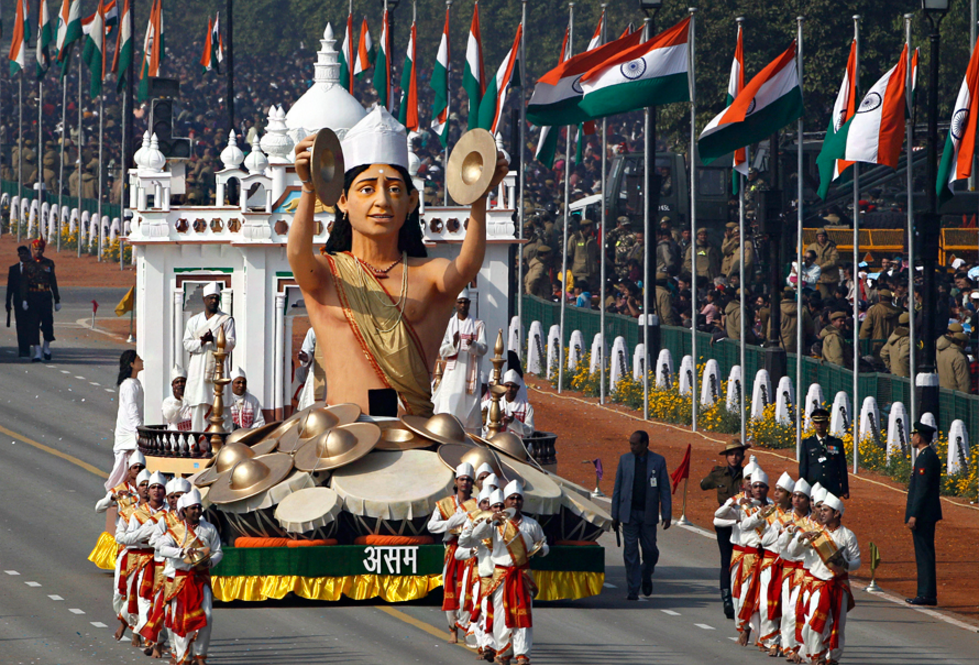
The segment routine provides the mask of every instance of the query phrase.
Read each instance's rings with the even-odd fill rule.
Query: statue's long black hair
[[[399,252],[407,252],[409,257],[427,257],[427,252],[423,242],[423,238],[420,223],[418,206],[408,214],[399,234],[398,243]],[[341,212],[336,219],[324,249],[328,253],[350,251],[352,244],[352,228],[347,213]],[[369,165],[361,165],[348,170],[344,177],[344,196],[348,195],[350,188],[357,177],[369,168]],[[416,190],[410,176],[405,168],[396,165],[392,165],[403,178],[409,195]]]
[[[132,366],[137,357],[137,352],[131,348],[121,353],[119,365],[119,372],[117,380],[117,386],[122,384],[127,379],[132,377]]]

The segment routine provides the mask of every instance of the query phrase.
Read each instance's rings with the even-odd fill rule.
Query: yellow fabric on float
[[[535,597],[535,601],[572,600],[599,595],[603,589],[604,579],[604,573],[573,571],[547,571],[537,570],[532,572],[539,591]]]
[[[100,569],[112,571],[115,569],[118,547],[113,535],[107,532],[102,532],[94,548],[88,557],[88,560],[95,564]]]
[[[368,574],[342,577],[258,576],[215,576],[211,579],[213,595],[216,600],[226,602],[234,600],[261,601],[269,599],[281,599],[291,592],[301,597],[312,600],[337,601],[342,596],[357,600],[378,597],[388,602],[402,602],[426,597],[429,593],[441,586],[441,575],[414,576],[373,575]]]

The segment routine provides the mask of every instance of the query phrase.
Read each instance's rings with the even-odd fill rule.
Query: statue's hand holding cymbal
[[[295,148],[295,167],[297,175],[304,185],[304,190],[307,186],[311,188],[311,171],[310,167],[311,161],[311,150],[317,134],[311,134],[298,143]]]

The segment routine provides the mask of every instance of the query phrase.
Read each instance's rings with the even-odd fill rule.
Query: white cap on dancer
[[[179,378],[187,379],[187,372],[182,366],[178,365],[174,365],[171,369],[170,374],[170,379],[171,383],[172,383]]]
[[[495,473],[491,473],[490,475],[485,477],[482,482],[482,487],[484,488],[489,487],[499,489],[500,483],[498,478]]]
[[[128,462],[128,467],[131,467],[137,464],[139,464],[145,467],[146,465],[146,461],[145,457],[141,451],[135,450],[130,456]]]
[[[803,478],[796,481],[793,489],[793,493],[798,493],[810,497],[812,492],[812,489],[808,482]]]
[[[787,472],[783,472],[778,481],[777,482],[776,486],[781,488],[790,493],[790,494],[794,491],[795,483]]]
[[[149,478],[149,487],[158,484],[166,488],[167,482],[163,474],[159,471],[155,471]]]
[[[177,503],[178,509],[183,509],[189,506],[200,504],[202,503],[200,492],[196,488],[180,497]]]
[[[523,498],[524,489],[523,484],[519,479],[514,479],[507,484],[503,490],[503,494],[505,498],[515,495],[519,495]]]
[[[490,487],[491,486],[484,485],[478,496],[478,502],[481,502],[485,500],[489,501],[495,489]]]
[[[844,510],[844,505],[841,499],[829,492],[827,492],[822,502],[824,506],[827,506],[834,510],[843,514]]]
[[[455,472],[455,478],[467,477],[473,480],[475,479],[475,473],[472,464],[468,462],[463,462],[456,467]]]
[[[136,485],[138,486],[145,482],[149,482],[151,477],[151,473],[147,469],[143,469],[137,476],[136,481]]]
[[[769,485],[769,479],[766,472],[760,468],[752,474],[752,485],[757,484],[762,484],[767,487],[771,485]]]
[[[504,494],[501,490],[497,489],[492,491],[489,499],[491,507],[498,504],[504,504],[505,500]]]
[[[476,471],[476,477],[477,477],[485,473],[490,474],[494,473],[493,469],[488,463],[484,462],[479,467]]]

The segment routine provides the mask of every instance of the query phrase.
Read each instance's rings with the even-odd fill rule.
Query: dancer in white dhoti
[[[214,400],[214,388],[213,381],[216,367],[214,355],[218,330],[223,326],[226,340],[225,352],[230,353],[234,348],[236,340],[234,319],[229,315],[219,310],[221,287],[220,283],[214,282],[206,286],[203,293],[204,311],[190,318],[186,325],[183,340],[184,349],[190,356],[186,390],[184,400],[192,409],[192,430],[197,432],[204,431],[207,426],[206,420]],[[230,385],[225,388],[224,404],[228,405],[232,401]],[[231,414],[226,410],[224,427],[227,431],[231,430]],[[228,362],[227,357],[224,362],[224,376],[228,377]]]
[[[202,512],[200,493],[195,489],[179,498],[178,506],[183,512],[183,521],[168,527],[166,534],[157,539],[157,551],[166,558],[165,575],[174,580],[172,589],[167,592],[169,610],[165,624],[171,631],[174,653],[173,661],[180,665],[205,662],[211,639],[213,598],[209,571],[221,561],[223,553],[220,539],[214,526],[201,518]]]
[[[488,350],[484,322],[469,316],[471,302],[469,289],[465,288],[457,297],[456,315],[449,320],[438,354],[446,363],[442,378],[432,397],[435,413],[449,413],[459,418],[469,433],[478,434],[481,426],[479,378],[482,358]]]
[[[472,532],[479,512],[471,513],[459,537],[459,549],[455,552],[458,559],[469,558],[475,562],[470,564],[470,572],[471,602],[467,605],[469,612],[465,639],[468,646],[477,650],[481,657],[491,662],[496,656],[492,632],[487,630],[490,602],[489,594],[483,592],[490,588],[495,568],[490,551],[484,542],[473,537]],[[502,490],[485,484],[479,495],[479,511],[491,510],[496,513],[504,510],[504,499]],[[480,519],[488,519],[484,515]]]
[[[187,371],[177,364],[171,370],[170,374],[172,394],[164,399],[162,407],[163,418],[167,425],[167,430],[180,431],[190,431],[192,424],[192,414],[191,409],[184,398],[187,381]]]

